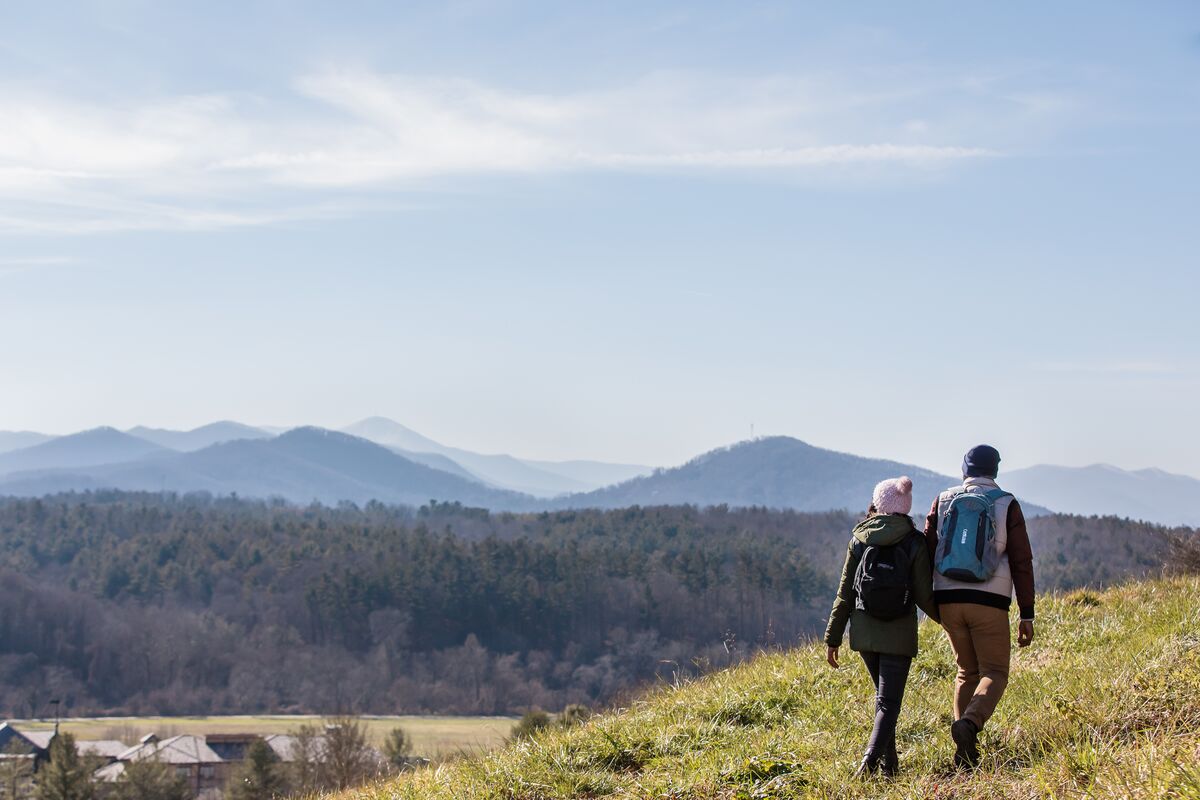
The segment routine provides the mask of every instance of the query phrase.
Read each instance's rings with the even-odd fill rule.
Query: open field
[[[678,687],[665,686],[624,710],[597,716],[578,727],[552,730],[488,753],[346,793],[340,800],[550,800],[557,797],[752,800],[795,798],[905,800],[938,799],[1129,798],[1164,800],[1200,800],[1200,606],[1200,577],[1130,583],[1102,592],[1078,591],[1039,600],[1038,638],[1031,648],[1014,653],[1013,681],[997,715],[981,735],[983,762],[978,772],[956,772],[951,766],[951,696],[955,667],[943,632],[929,620],[921,626],[921,654],[915,661],[898,733],[902,775],[865,784],[852,776],[870,731],[873,697],[866,671],[849,652],[837,672],[824,665],[824,647],[817,643],[787,652],[766,654],[751,662]]]
[[[291,732],[305,723],[320,722],[321,717],[294,715],[266,715],[260,716],[70,718],[61,720],[61,729],[70,732],[80,739],[118,739],[131,743],[151,731],[163,737],[180,734],[246,733],[250,732],[266,734]],[[502,744],[516,720],[508,717],[406,716],[365,716],[359,718],[367,728],[372,741],[377,744],[394,727],[402,727],[412,739],[414,754],[434,758],[438,758],[465,752],[474,753],[490,750]],[[16,727],[34,730],[53,729],[53,720],[11,720]]]

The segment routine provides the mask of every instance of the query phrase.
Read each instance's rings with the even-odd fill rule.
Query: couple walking
[[[1033,641],[1034,589],[1032,553],[1023,513],[1016,498],[1000,489],[996,481],[1001,456],[994,447],[981,445],[971,449],[963,459],[963,483],[939,494],[928,514],[922,536],[911,519],[912,482],[907,476],[879,482],[867,517],[855,527],[825,637],[828,662],[835,669],[846,626],[850,623],[850,648],[860,653],[876,688],[876,712],[871,739],[857,774],[894,776],[900,767],[894,737],[910,666],[918,650],[916,607],[941,624],[949,639],[958,667],[953,702],[954,721],[950,730],[956,749],[954,761],[957,767],[974,768],[980,761],[976,738],[994,712],[1008,682],[1011,645],[1009,610],[1014,589],[1020,613],[1018,644],[1023,648]]]

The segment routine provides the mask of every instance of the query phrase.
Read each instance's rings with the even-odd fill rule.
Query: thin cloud
[[[1035,370],[1044,372],[1119,375],[1179,375],[1184,371],[1177,365],[1164,362],[1149,360],[1144,361],[1130,360],[1125,361],[1091,362],[1044,362],[1033,365]]]
[[[62,256],[34,256],[10,256],[0,257],[0,275],[4,275],[31,270],[49,268],[77,263],[77,258]]]
[[[655,75],[616,89],[554,94],[520,92],[469,80],[327,70],[298,79],[282,99],[217,94],[176,97],[121,108],[9,90],[0,104],[0,231],[89,233],[112,230],[180,229],[187,230],[275,224],[322,204],[322,191],[360,188],[428,188],[432,179],[465,175],[647,170],[820,170],[832,167],[868,170],[927,169],[1002,155],[1003,148],[985,140],[999,123],[981,109],[977,126],[964,130],[961,111],[955,111],[953,125],[940,125],[936,108],[918,108],[922,92],[906,88],[865,92],[800,78],[764,78],[750,81],[696,75]],[[945,102],[942,96],[923,98],[926,107]],[[277,198],[293,191],[286,208]],[[308,192],[296,203],[294,191]]]

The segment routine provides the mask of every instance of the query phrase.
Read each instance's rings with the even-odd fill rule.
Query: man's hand
[[[1023,620],[1019,622],[1018,639],[1018,647],[1023,648],[1028,647],[1034,639],[1034,623],[1030,620]]]
[[[840,648],[834,647],[827,647],[827,661],[830,666],[836,669],[839,668],[838,652]]]

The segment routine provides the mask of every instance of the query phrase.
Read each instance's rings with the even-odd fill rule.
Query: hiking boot
[[[955,767],[970,769],[977,767],[980,759],[977,743],[977,738],[979,730],[975,723],[965,717],[951,724],[951,735],[956,747],[954,758]]]
[[[899,768],[898,755],[894,741],[879,760],[879,765],[881,773],[884,777],[893,778],[899,774]]]
[[[879,758],[873,753],[867,753],[864,757],[861,763],[855,772],[855,777],[864,779],[872,776],[879,771]]]

